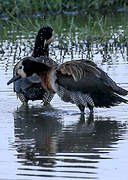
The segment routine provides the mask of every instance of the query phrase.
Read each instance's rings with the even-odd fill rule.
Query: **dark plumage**
[[[36,57],[45,56],[45,54],[48,58],[49,54],[49,47],[48,49],[49,44],[53,41],[53,38],[54,32],[52,28],[48,26],[41,28],[38,32],[38,33],[36,37],[34,48],[32,56],[36,58]]]
[[[19,76],[18,77],[23,77],[23,75],[28,76],[33,75],[31,74],[36,73],[40,76],[42,84],[45,90],[49,91],[50,92],[55,92],[60,96],[63,101],[70,102],[76,104],[82,113],[83,113],[86,106],[90,109],[91,113],[92,112],[94,107],[108,107],[106,108],[120,104],[121,102],[128,103],[128,101],[125,99],[119,96],[120,95],[124,96],[128,94],[128,91],[118,86],[104,71],[97,67],[97,65],[91,61],[86,60],[82,59],[83,60],[77,60],[71,61],[64,63],[57,67],[48,67],[47,65],[32,61],[21,61],[21,64],[18,65],[16,71]],[[16,79],[17,77],[14,77],[13,79],[8,82],[10,83]],[[19,69],[20,65],[22,68],[22,70]]]
[[[20,79],[15,82],[14,83],[14,93],[15,91],[18,97],[24,104],[28,102],[30,100],[34,101],[35,100],[42,100],[46,106],[52,99],[54,95],[54,93],[50,93],[45,91],[43,87],[41,85],[39,77],[34,75],[34,76],[28,78],[24,78]],[[39,30],[37,35],[36,38],[34,48],[32,55],[32,57],[29,57],[29,60],[36,61],[46,64],[51,67],[56,64],[56,62],[49,58],[49,49],[48,47],[51,42],[52,42],[53,38],[53,30],[51,27],[47,26],[48,27],[44,27]],[[16,69],[18,62],[14,68],[13,73],[13,75],[16,75]],[[24,61],[28,60],[26,59],[28,58],[24,58]]]

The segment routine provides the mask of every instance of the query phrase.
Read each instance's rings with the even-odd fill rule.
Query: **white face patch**
[[[44,49],[47,43],[46,39],[44,42]]]
[[[22,65],[22,61],[21,61],[17,64],[16,69],[16,73],[22,77],[23,78],[27,77],[26,76],[26,73],[24,71],[24,66]]]
[[[45,44],[43,45],[50,44],[52,41],[53,43],[54,35],[54,31],[52,31],[52,37],[46,41],[45,40]]]

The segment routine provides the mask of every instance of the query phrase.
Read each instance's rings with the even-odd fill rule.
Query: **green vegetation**
[[[40,27],[48,25],[52,26],[57,36],[59,41],[65,41],[69,39],[71,41],[69,42],[75,41],[77,35],[78,40],[86,40],[94,42],[94,41],[101,42],[108,41],[111,39],[118,39],[119,42],[127,42],[128,40],[128,19],[127,14],[120,14],[117,17],[117,15],[101,17],[103,16],[96,16],[95,18],[90,15],[87,17],[78,15],[76,16],[71,15],[69,16],[64,15],[52,16],[47,16],[43,18],[42,17],[34,18],[17,18],[13,17],[13,19],[7,21],[1,20],[0,25],[0,39],[2,40],[7,39],[14,40],[18,39],[23,36],[30,39],[34,38],[35,34],[40,28]]]
[[[33,48],[35,36],[37,32],[42,26],[47,25],[52,26],[55,32],[55,43],[51,43],[53,48],[50,48],[52,56],[54,56],[56,60],[63,61],[64,57],[69,55],[72,60],[75,56],[78,57],[85,57],[92,59],[96,55],[94,54],[100,53],[104,60],[110,58],[113,53],[118,54],[118,49],[122,55],[127,54],[128,56],[128,17],[126,12],[128,4],[127,0],[78,0],[80,1],[72,0],[71,1],[61,0],[0,0],[0,53],[4,57],[5,52],[9,52],[8,57],[9,59],[11,53],[14,54],[14,62],[19,58],[24,56],[29,55]],[[120,12],[115,15],[113,12]],[[56,55],[58,51],[60,55]]]
[[[106,13],[120,11],[125,11],[127,6],[128,6],[128,1],[126,0],[78,0],[80,1],[72,0],[69,1],[65,0],[4,0],[0,0],[0,13],[1,17],[9,17],[9,18],[13,16],[18,17],[25,15],[29,16],[30,15],[40,16],[48,14],[58,14],[62,13],[67,14],[79,14],[77,13],[84,14],[90,14],[90,13],[94,14],[97,12],[105,14]]]
[[[95,54],[100,53],[104,60],[111,59],[112,53],[118,54],[119,50],[123,56],[127,54],[128,56],[128,17],[125,13],[114,16],[104,16],[106,17],[98,16],[94,17],[90,15],[87,17],[78,15],[76,16],[70,15],[46,16],[43,18],[40,17],[36,18],[19,18],[13,17],[13,20],[3,21],[1,19],[0,26],[0,53],[4,55],[5,51],[13,52],[14,56],[14,61],[24,56],[29,55],[33,48],[35,35],[40,28],[45,25],[49,25],[52,26],[55,32],[55,39],[51,46],[50,50],[52,55],[58,61],[63,61],[66,56],[70,56],[71,60],[72,59],[79,56],[82,57],[86,57],[90,59],[94,58]],[[58,51],[61,55],[56,55]]]

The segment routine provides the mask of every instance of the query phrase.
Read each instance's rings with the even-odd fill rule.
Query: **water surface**
[[[9,40],[0,41],[0,44],[4,50],[4,53],[0,53],[0,101],[0,180],[37,180],[41,179],[56,180],[93,179],[108,180],[112,179],[113,180],[128,179],[127,167],[128,161],[128,106],[122,103],[121,105],[110,109],[96,108],[93,116],[89,114],[88,108],[86,109],[84,117],[80,115],[79,111],[76,106],[69,103],[62,102],[56,94],[49,107],[43,107],[40,101],[30,102],[26,107],[21,104],[13,92],[13,85],[7,86],[6,83],[12,76],[12,69],[19,58],[23,57],[31,52],[27,45],[27,39],[22,38],[13,43]],[[73,58],[90,57],[104,70],[122,87],[126,88],[128,91],[128,79],[127,46],[119,47],[114,46],[112,51],[103,49],[100,45],[102,51],[97,51],[97,44],[93,43],[90,53],[94,56],[88,56],[86,43],[83,45],[85,53],[83,56],[81,48],[72,48],[68,47],[72,53],[65,53],[66,51],[57,47],[58,42],[56,37],[55,41],[51,47],[50,52],[52,58],[62,61],[65,61]],[[78,34],[76,30],[75,36],[77,41]],[[121,28],[117,23],[115,26]],[[23,51],[24,47],[27,50]]]

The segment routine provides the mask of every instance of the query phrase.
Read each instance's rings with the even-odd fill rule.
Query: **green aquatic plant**
[[[55,32],[58,36],[58,40],[65,40],[69,38],[71,42],[72,41],[75,40],[77,35],[78,40],[82,40],[82,39],[86,40],[95,41],[101,41],[108,40],[114,38],[118,38],[115,35],[120,37],[120,41],[127,40],[127,34],[128,30],[127,17],[123,14],[121,19],[113,20],[112,17],[107,16],[103,17],[104,16],[98,16],[94,18],[93,16],[88,16],[88,18],[84,16],[59,16],[61,15],[54,17],[48,16],[40,18],[24,18],[18,19],[20,18],[14,18],[13,20],[9,20],[7,21],[1,20],[0,24],[1,32],[0,30],[1,35],[0,38],[3,39],[12,39],[12,40],[20,36],[31,37],[36,32],[37,32],[40,27],[48,25],[52,26]],[[120,21],[123,24],[119,24]],[[125,19],[124,21],[123,23],[123,19]],[[120,14],[119,17],[120,19]]]
[[[40,16],[48,14],[73,14],[96,14],[97,12],[100,13],[104,14],[112,12],[122,11],[126,11],[125,10],[128,5],[128,4],[127,0],[85,0],[87,1],[81,0],[78,1],[74,0],[69,0],[71,1],[63,0],[37,0],[39,1],[31,0],[4,0],[6,1],[0,0],[0,15],[3,15],[0,17],[7,17],[12,18],[14,15],[14,17],[27,16]]]
[[[70,59],[74,59],[77,55],[81,58],[87,57],[89,59],[93,59],[95,55],[99,53],[103,57],[104,61],[111,59],[111,54],[119,50],[126,54],[127,50],[128,42],[128,19],[127,15],[123,14],[118,16],[96,16],[96,17],[89,15],[88,17],[84,16],[68,16],[64,15],[52,16],[47,16],[36,18],[28,18],[30,17],[18,18],[16,17],[12,20],[5,21],[1,19],[0,26],[0,42],[8,41],[11,45],[12,42],[14,44],[9,46],[15,50],[15,59],[21,55],[30,55],[33,47],[34,41],[35,36],[40,27],[48,25],[52,26],[55,32],[54,42],[51,45],[51,52],[58,62],[59,61],[63,62],[66,56],[70,57]],[[59,56],[55,53],[59,51],[60,55]],[[3,52],[5,51],[0,51]]]

